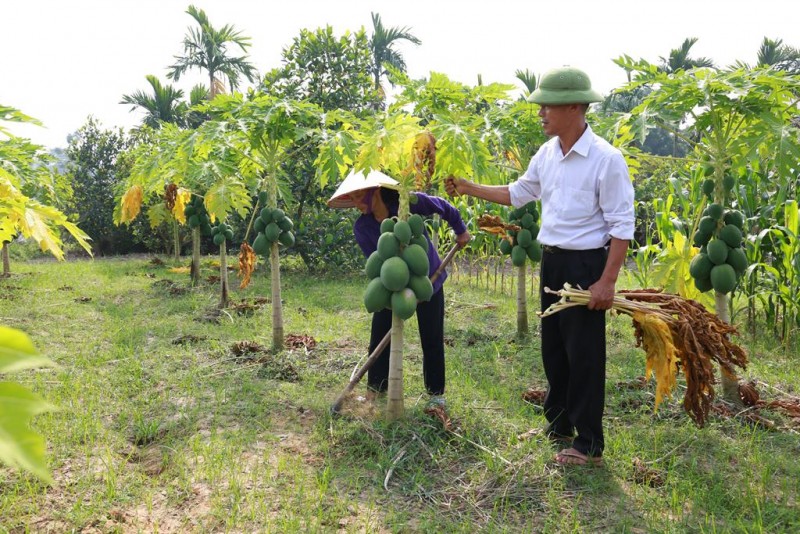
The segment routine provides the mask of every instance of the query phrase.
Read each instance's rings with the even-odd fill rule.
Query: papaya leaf
[[[470,130],[455,122],[440,120],[431,129],[437,140],[436,165],[436,175],[442,177],[452,175],[470,178],[487,168],[491,159],[491,155],[482,140]]]
[[[128,223],[132,222],[138,215],[141,209],[143,197],[143,188],[139,185],[132,185],[123,195],[120,201],[121,207],[119,224]]]
[[[29,418],[44,412],[53,410],[53,407],[20,385],[12,382],[0,382],[0,461],[9,465],[31,472],[42,480],[52,483],[52,478],[46,467],[45,456],[45,440],[40,435],[29,428]]]
[[[357,150],[357,144],[349,130],[344,130],[331,134],[323,134],[317,157],[314,164],[316,168],[316,175],[321,187],[325,187],[330,181],[336,181],[345,174],[347,170],[353,163]]]
[[[185,209],[191,198],[191,193],[188,189],[182,188],[178,188],[174,206],[172,210],[172,215],[179,223],[184,224],[186,223]]]
[[[47,223],[46,218],[52,217],[57,210],[48,206],[36,205],[31,205],[26,208],[24,216],[18,220],[18,227],[24,236],[32,237],[39,245],[42,251],[48,252],[61,261],[64,257],[64,253],[61,247],[61,239]]]
[[[12,382],[0,382],[0,462],[28,471],[47,482],[53,481],[46,467],[44,455],[45,451],[44,439],[29,428],[30,417],[56,409],[22,386]],[[8,373],[37,367],[54,366],[52,361],[38,354],[29,337],[22,331],[0,326],[0,373]]]
[[[658,258],[658,262],[653,271],[653,283],[665,292],[679,295],[685,298],[697,300],[710,309],[713,305],[713,298],[700,292],[694,284],[689,271],[689,266],[693,257],[698,253],[699,249],[693,247],[682,232],[675,232],[671,241],[666,242],[662,251]]]
[[[150,206],[147,212],[147,217],[151,228],[155,228],[171,220],[172,218],[170,213],[167,209],[165,203],[161,202]]]
[[[47,358],[39,355],[33,345],[29,337],[21,331],[3,326],[0,326],[0,373],[10,373],[21,370],[47,366],[54,366],[53,362]]]
[[[210,187],[205,197],[205,201],[206,207],[213,220],[215,219],[224,220],[230,211],[235,211],[243,217],[245,217],[250,207],[251,198],[247,189],[238,179],[231,177],[227,177],[219,180]]]

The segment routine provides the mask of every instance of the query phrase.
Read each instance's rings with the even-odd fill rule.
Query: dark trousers
[[[574,306],[542,319],[541,334],[543,366],[549,386],[544,404],[545,416],[549,423],[549,430],[562,435],[571,436],[577,431],[573,446],[577,451],[594,456],[602,455],[604,444],[602,422],[604,406],[606,349],[605,328],[605,315],[603,311],[590,310],[585,306]],[[603,248],[589,251],[569,251],[543,254],[541,266],[541,306],[543,311],[551,304],[559,300],[558,296],[544,293],[543,288],[548,287],[553,290],[562,289],[565,282],[586,289],[602,275],[607,255]]]
[[[416,313],[423,355],[423,376],[426,389],[431,395],[443,395],[445,387],[445,371],[443,329],[444,323],[444,292],[442,287],[428,302],[418,302]],[[377,391],[386,391],[388,386],[390,344],[384,350],[368,372],[368,388]],[[392,319],[392,310],[383,310],[373,314],[369,352],[372,353],[386,334],[391,329]]]

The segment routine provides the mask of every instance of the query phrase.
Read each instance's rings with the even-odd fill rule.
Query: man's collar
[[[584,157],[587,157],[592,141],[592,131],[591,127],[587,123],[584,131],[580,138],[576,142],[572,147],[571,152],[575,152]]]
[[[571,148],[567,154],[563,154],[562,149],[561,141],[558,136],[554,136],[556,150],[562,154],[562,158],[566,158],[570,154],[574,152],[583,157],[587,157],[593,138],[592,130],[588,123],[585,123],[585,128],[582,134]]]

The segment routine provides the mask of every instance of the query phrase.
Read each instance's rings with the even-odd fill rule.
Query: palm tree
[[[522,99],[526,99],[536,88],[537,84],[537,78],[534,73],[527,69],[524,70],[518,69],[515,72],[515,77],[522,82],[524,86],[524,90],[521,96]]]
[[[401,54],[393,48],[396,41],[405,40],[417,45],[421,44],[420,40],[410,33],[410,27],[399,27],[384,28],[379,14],[371,13],[374,31],[370,43],[373,56],[372,74],[376,91],[382,96],[386,94],[381,85],[381,78],[387,73],[386,64],[405,72],[406,64]]]
[[[764,67],[769,66],[777,70],[781,70],[796,74],[800,73],[800,49],[795,48],[784,44],[782,39],[778,39],[774,40],[764,37],[757,54],[757,67]]]
[[[184,94],[182,90],[174,88],[171,84],[162,85],[156,76],[147,74],[146,78],[152,89],[152,95],[140,90],[130,95],[124,95],[120,103],[133,106],[131,110],[142,109],[146,114],[141,123],[158,130],[163,122],[175,124],[180,124],[184,117],[187,107],[181,100]]]
[[[658,69],[668,73],[673,73],[679,70],[688,70],[692,68],[703,67],[714,67],[714,63],[711,59],[703,57],[697,58],[690,58],[689,53],[691,48],[698,40],[698,38],[686,38],[679,48],[670,50],[670,54],[668,58],[660,57],[661,63]]]
[[[253,83],[257,78],[257,72],[254,66],[247,60],[247,56],[233,57],[229,54],[228,45],[236,45],[245,53],[250,46],[250,38],[243,36],[230,25],[226,25],[216,30],[210,23],[204,11],[190,4],[187,12],[198,23],[199,27],[188,29],[188,34],[184,39],[184,56],[176,56],[176,63],[170,66],[169,78],[177,81],[187,71],[194,68],[207,71],[209,78],[209,100],[224,90],[226,78],[231,91],[237,89],[242,75]]]

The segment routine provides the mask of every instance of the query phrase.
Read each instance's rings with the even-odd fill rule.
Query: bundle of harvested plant
[[[703,427],[714,396],[713,384],[715,380],[712,362],[716,361],[724,374],[736,380],[735,367],[746,368],[747,357],[743,349],[730,341],[729,335],[737,333],[735,328],[708,311],[698,302],[655,290],[647,290],[621,291],[615,297],[611,309],[632,316],[638,346],[642,346],[647,354],[646,372],[648,377],[654,373],[657,381],[656,396],[656,409],[664,396],[670,394],[675,386],[675,376],[679,367],[683,370],[688,385],[684,400],[684,409],[699,426]],[[591,298],[591,292],[566,285],[562,290],[556,291],[545,288],[547,292],[557,294],[562,298],[539,315],[545,317],[569,307],[588,304]]]

